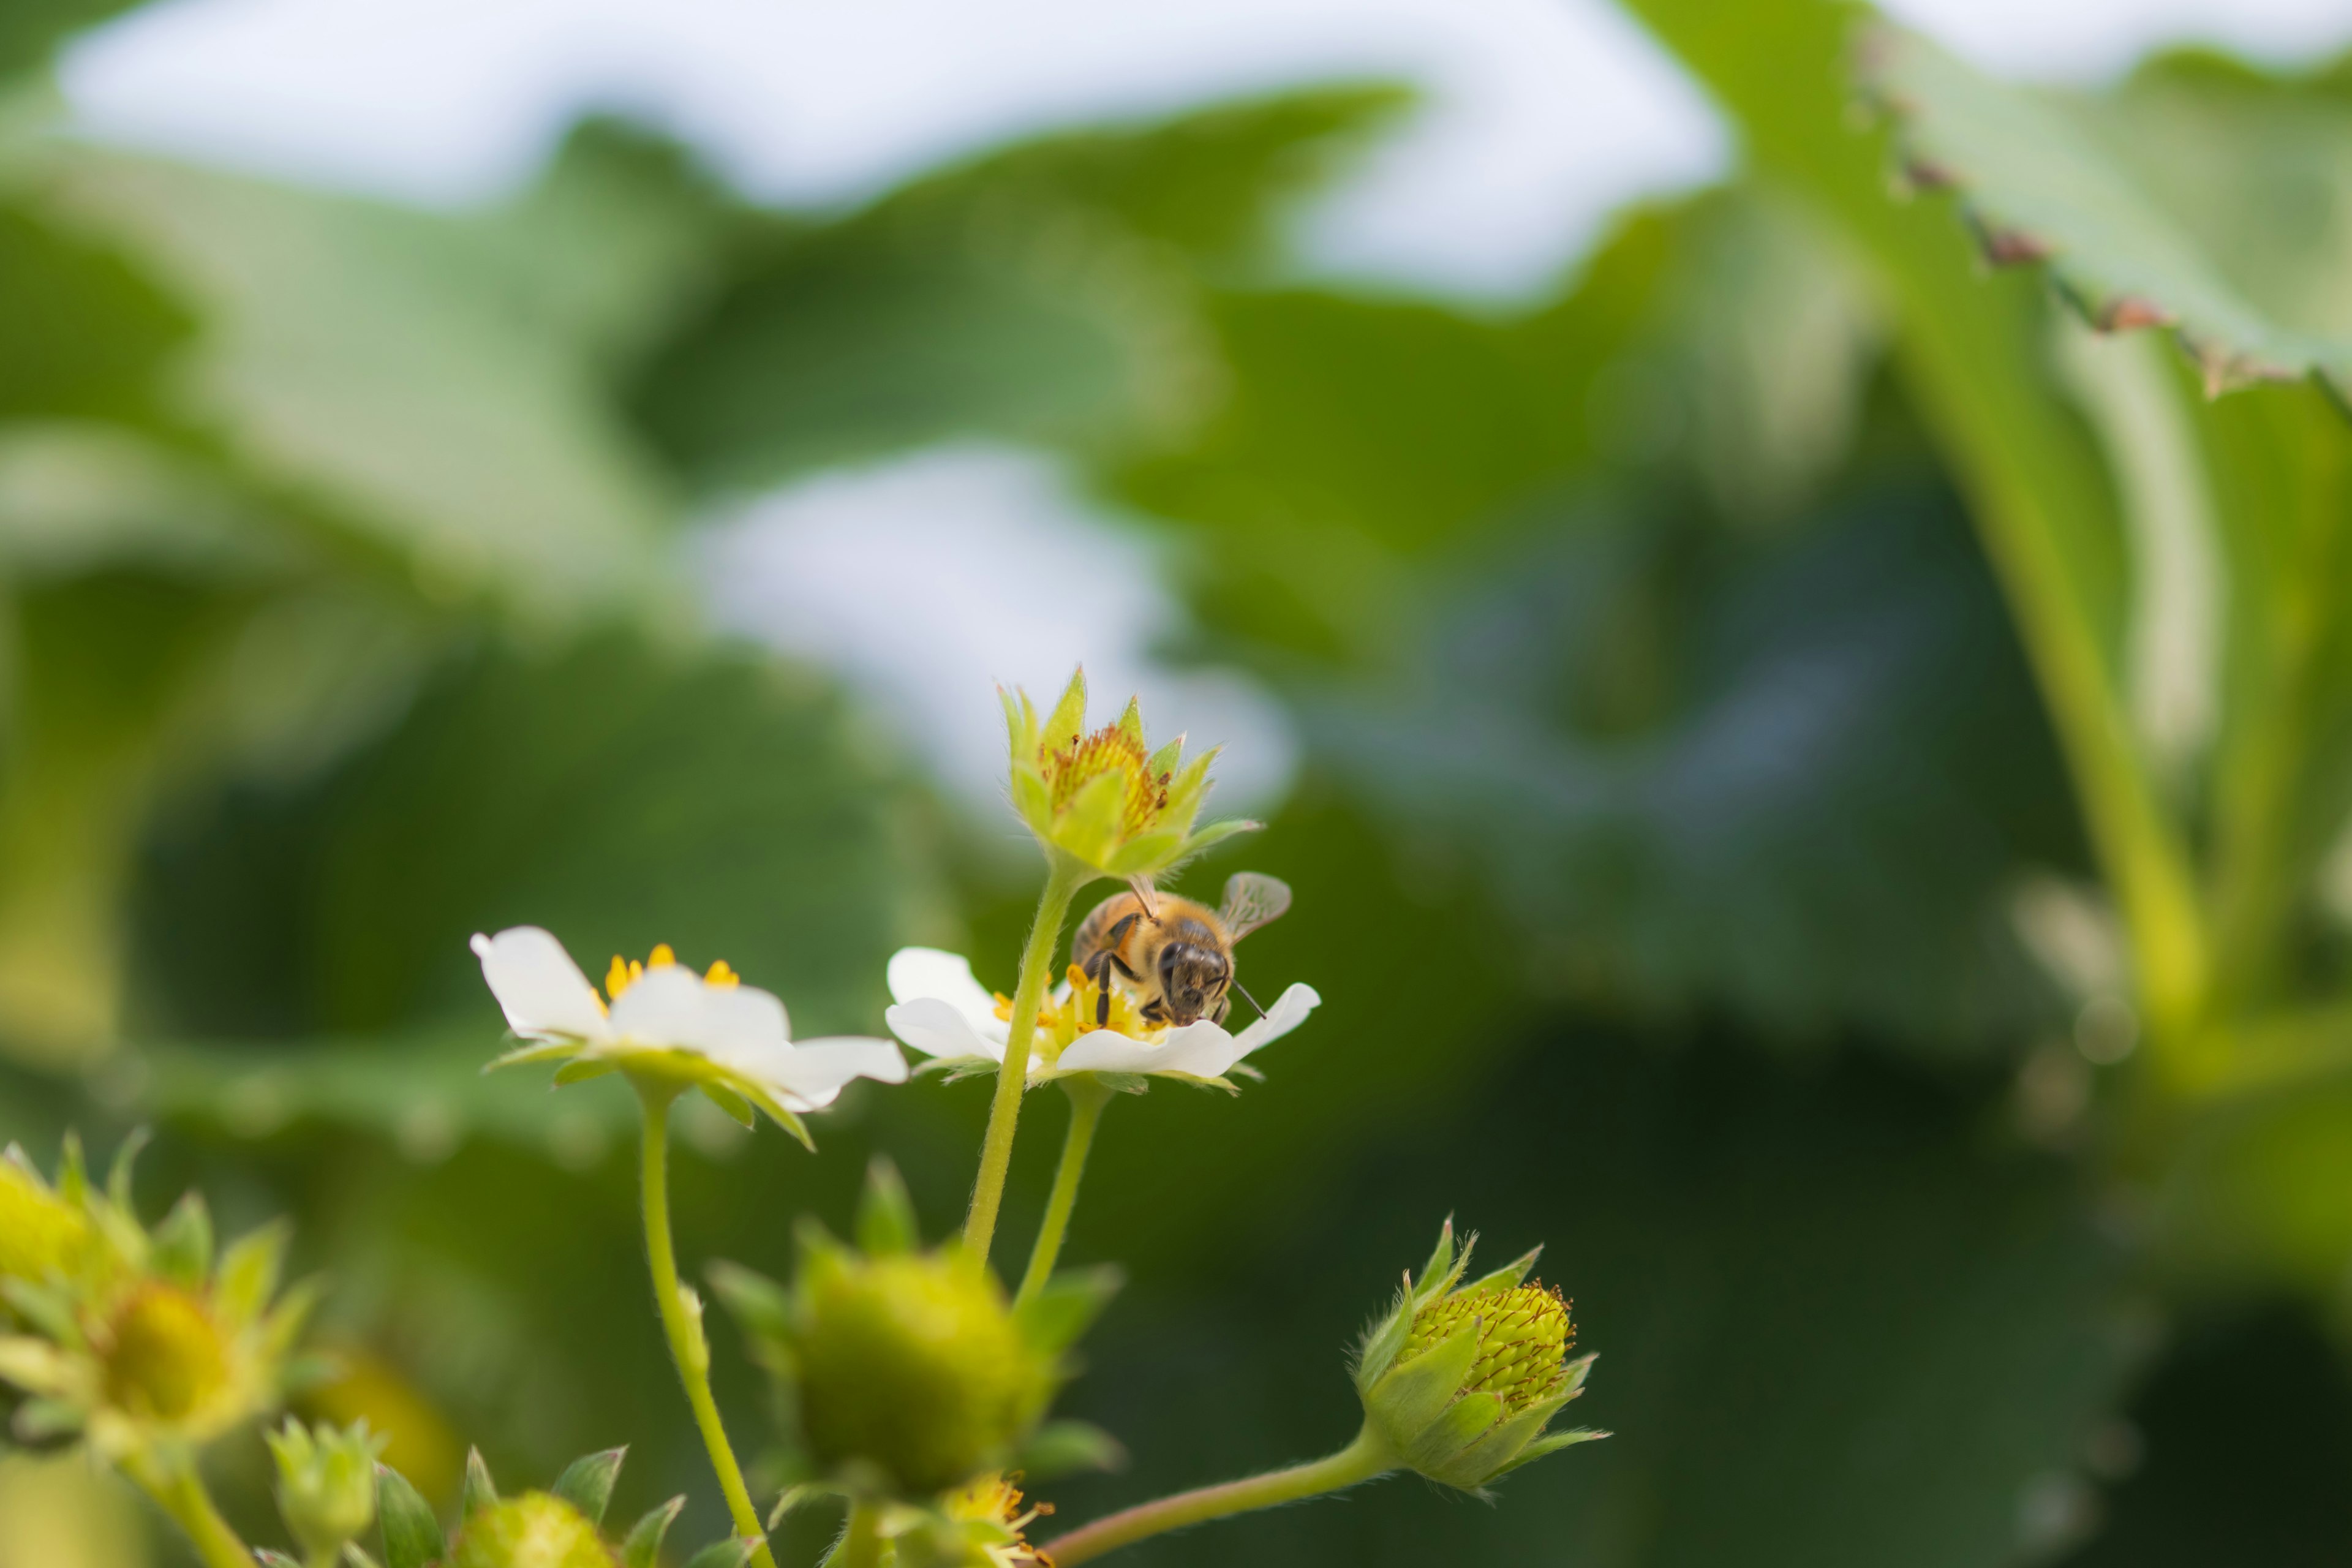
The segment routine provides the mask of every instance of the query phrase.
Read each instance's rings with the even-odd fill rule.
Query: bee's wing
[[[1130,889],[1139,901],[1145,918],[1156,924],[1159,918],[1157,891],[1149,875],[1138,874],[1128,879]]]
[[[1231,940],[1236,942],[1252,931],[1278,918],[1291,906],[1292,893],[1287,884],[1268,875],[1244,872],[1235,874],[1227,881],[1218,918]]]

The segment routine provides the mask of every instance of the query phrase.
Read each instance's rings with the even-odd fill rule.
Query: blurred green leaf
[[[425,215],[89,148],[52,154],[41,190],[45,208],[67,214],[129,247],[205,324],[177,378],[178,416],[190,436],[219,447],[257,489],[328,530],[347,549],[382,561],[439,601],[481,596],[546,622],[660,603],[667,573],[656,550],[670,503],[658,473],[625,438],[602,398],[594,355],[558,288],[541,310],[528,304],[547,279],[546,254],[515,245],[510,225]]]
[[[0,205],[0,420],[36,415],[136,415],[151,406],[160,369],[194,335],[194,321],[126,256],[17,205]]]
[[[1995,262],[2049,262],[2064,290],[2094,322],[2105,327],[2168,326],[2178,332],[2214,393],[2255,381],[2320,377],[2342,398],[2352,398],[2352,342],[2298,329],[2242,292],[2184,226],[2135,178],[2129,163],[2112,154],[2082,108],[1991,79],[1914,32],[1885,26],[1874,31],[1863,50],[1864,83],[1897,117],[1907,165],[1920,184],[1960,186],[1966,209]],[[2259,234],[2240,237],[2239,254],[2284,248],[2288,235],[2326,244],[2340,273],[2344,245],[2330,235],[2325,214],[2290,208],[2267,215]],[[2337,104],[2333,148],[2339,171],[2352,163],[2352,103]],[[2113,130],[2124,145],[2154,122],[2189,130],[2174,110],[2142,113]],[[2162,140],[2139,153],[2155,164],[2165,157]],[[2347,300],[2339,284],[2331,315],[2341,321]],[[2242,191],[2231,205],[2242,214],[2256,204]],[[2186,75],[2175,69],[2170,96],[2179,98]],[[2267,182],[2260,196],[2293,198]]]
[[[923,884],[905,848],[907,800],[830,691],[806,676],[749,658],[660,652],[627,637],[605,636],[548,655],[477,648],[443,668],[397,730],[327,778],[298,790],[236,789],[183,818],[150,857],[136,908],[148,1037],[246,1041],[407,1033],[411,1045],[215,1053],[223,1088],[262,1075],[251,1095],[279,1097],[278,1121],[308,1110],[392,1123],[430,1102],[462,1119],[543,1093],[525,1072],[457,1083],[466,1060],[477,1068],[495,1053],[501,1027],[465,939],[516,923],[547,924],[593,972],[611,952],[640,955],[665,940],[698,966],[723,956],[751,981],[785,995],[801,1035],[873,1028],[882,1002],[882,963],[923,909]],[[182,1097],[200,1094],[191,1058],[176,1055]]]
[[[13,0],[0,14],[0,80],[42,64],[57,43],[69,34],[131,8],[142,0]]]
[[[1402,104],[1393,89],[1336,89],[1194,114],[1155,127],[1045,138],[917,182],[838,223],[747,223],[708,301],[646,364],[631,396],[652,439],[697,484],[725,489],[768,482],[802,468],[956,437],[983,436],[1092,447],[1157,437],[1187,425],[1219,396],[1219,370],[1188,262],[1242,258],[1262,242],[1279,206]]]
[[[1948,500],[1929,489],[1866,491],[1791,541],[1706,544],[1688,532],[1591,507],[1518,544],[1491,552],[1433,596],[1427,639],[1401,649],[1411,680],[1301,693],[1307,735],[1336,775],[1388,813],[1398,832],[1433,839],[1474,865],[1495,889],[1545,989],[1649,1009],[1725,1004],[1769,1031],[1820,1037],[1862,1023],[1878,1037],[1942,1053],[2009,1050],[2027,1026],[2049,1016],[2052,996],[2009,930],[2008,901],[2023,868],[2073,858],[2056,763],[1998,600]]]
[[[1363,1152],[1310,1204],[1276,1183],[1243,1223],[1259,1238],[1249,1257],[1151,1265],[1097,1331],[1072,1411],[1123,1435],[1136,1454],[1130,1476],[1055,1485],[1063,1528],[1153,1492],[1239,1474],[1340,1441],[1358,1420],[1339,1332],[1388,1298],[1400,1261],[1423,1256],[1433,1218],[1451,1207],[1500,1254],[1546,1241],[1540,1277],[1574,1298],[1579,1350],[1600,1353],[1577,1415],[1617,1435],[1513,1475],[1495,1509],[1465,1510],[1419,1486],[1393,1484],[1133,1550],[1137,1564],[1349,1563],[1586,1563],[1596,1568],[1695,1568],[1719,1563],[1997,1568],[2063,1543],[2070,1517],[2043,1500],[2088,1493],[2079,1457],[2116,1396],[2140,1333],[2117,1248],[2101,1239],[2063,1163],[1986,1146],[1979,1096],[1853,1056],[1796,1070],[1712,1038],[1626,1038],[1574,1026],[1539,1030],[1473,1097],[1417,1118],[1412,1139]]]

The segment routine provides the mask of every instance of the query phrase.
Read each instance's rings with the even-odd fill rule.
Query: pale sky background
[[[1530,294],[1571,264],[1620,205],[1711,179],[1733,156],[1729,136],[1696,89],[1606,0],[168,0],[85,37],[63,63],[68,100],[90,134],[303,181],[441,206],[479,202],[524,179],[582,107],[625,108],[692,141],[751,191],[792,205],[849,205],[938,161],[1050,126],[1153,116],[1216,99],[1338,77],[1402,78],[1423,88],[1429,106],[1357,179],[1307,216],[1298,239],[1312,270],[1491,304]],[[1150,658],[1153,640],[1183,625],[1146,547],[1108,530],[1041,458],[996,449],[960,448],[814,480],[726,518],[700,552],[717,613],[731,626],[832,665],[874,691],[948,782],[980,801],[1002,775],[992,679],[1051,687],[1083,656],[1107,699],[1139,687],[1169,728],[1234,742],[1224,804],[1267,805],[1279,796],[1294,754],[1276,707],[1237,677],[1168,671]],[[2278,60],[2352,45],[2352,0],[1889,0],[1885,8],[1995,69],[2076,80],[2114,73],[2158,43],[2199,40]],[[1100,574],[1099,616],[1046,628],[1003,613],[1023,585],[1002,563],[1082,545]]]

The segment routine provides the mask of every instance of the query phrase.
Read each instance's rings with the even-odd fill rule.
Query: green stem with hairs
[[[222,1516],[191,1460],[160,1464],[148,1455],[135,1455],[122,1462],[122,1470],[181,1528],[206,1568],[258,1568],[253,1554]]]
[[[1052,1194],[1016,1298],[1016,1306],[1029,1301],[1044,1288],[1056,1263],[1079,1190],[1097,1126],[1113,1093],[1092,1074],[1080,1074],[1062,1080],[1073,1110]]]
[[[1368,1424],[1349,1447],[1326,1458],[1242,1479],[1185,1492],[1123,1510],[1045,1544],[1056,1568],[1069,1568],[1150,1537],[1217,1519],[1332,1493],[1377,1478],[1400,1467],[1401,1460]]]
[[[826,1568],[877,1568],[882,1560],[881,1505],[861,1499],[852,1504],[844,1535],[839,1545],[827,1560]]]
[[[1064,857],[1054,856],[1034,924],[1024,950],[1004,1056],[1002,1063],[963,1239],[967,1254],[984,1265],[992,1245],[1008,1172],[1037,1017],[1049,984],[1063,923],[1076,891],[1094,873],[1067,864]]]
[[[667,1184],[667,1115],[680,1087],[648,1076],[630,1075],[644,1109],[642,1188],[645,1230],[657,1307],[690,1407],[719,1479],[738,1536],[761,1541],[751,1560],[763,1568],[775,1568],[775,1562],[713,1398],[709,1377],[709,1347],[701,1330],[698,1306],[691,1307],[677,1273],[671,1235]]]

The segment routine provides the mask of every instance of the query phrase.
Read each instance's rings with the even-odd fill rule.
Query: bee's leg
[[[1131,912],[1113,923],[1105,934],[1104,942],[1106,948],[1115,948],[1121,945],[1140,917],[1139,913]]]
[[[1115,952],[1108,954],[1111,963],[1127,980],[1140,984],[1140,978]]]
[[[1129,973],[1113,949],[1106,947],[1088,960],[1083,970],[1089,982],[1097,987],[1097,1027],[1107,1027],[1108,1024],[1110,999],[1108,979],[1111,967],[1116,964],[1122,973]]]
[[[1154,999],[1141,1009],[1140,1016],[1146,1021],[1157,1025],[1165,1021],[1161,1000]]]
[[[1213,1023],[1222,1026],[1229,1014],[1232,1003],[1231,994],[1229,993],[1221,996],[1217,1005],[1210,1018]]]

